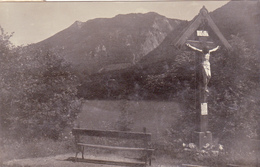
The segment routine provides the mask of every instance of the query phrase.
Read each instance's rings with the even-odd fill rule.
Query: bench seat
[[[92,148],[95,148],[108,149],[123,150],[128,151],[126,150],[133,151],[145,151],[152,152],[155,150],[153,149],[140,148],[126,147],[111,146],[99,145],[88,144],[82,143],[77,143],[77,145],[84,146]]]
[[[91,163],[100,164],[113,165],[128,166],[138,167],[142,167],[146,166],[146,163],[144,162],[134,162],[118,161],[109,160],[93,159],[78,159],[74,161],[80,162]]]

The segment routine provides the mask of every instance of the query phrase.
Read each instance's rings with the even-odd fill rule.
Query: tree
[[[229,139],[235,139],[244,136],[248,138],[254,138],[257,136],[256,132],[259,131],[259,114],[258,110],[260,102],[259,99],[260,90],[259,86],[260,78],[259,79],[260,64],[259,51],[254,46],[250,46],[243,38],[236,36],[232,36],[231,40],[229,41],[232,46],[233,50],[229,52],[222,50],[211,56],[212,79],[209,83],[210,95],[208,100],[209,106],[210,130],[223,141],[234,141]],[[197,83],[195,75],[198,75],[198,68],[195,67],[198,62],[195,62],[194,53],[189,51],[184,51],[180,52],[177,52],[174,61],[167,63],[172,65],[169,65],[167,70],[162,70],[162,73],[147,75],[145,88],[150,92],[154,93],[158,92],[168,95],[168,99],[172,96],[182,103],[186,109],[180,117],[179,119],[179,123],[173,125],[173,132],[175,132],[175,138],[185,138],[189,139],[192,131],[194,130],[194,126],[198,125],[195,109]],[[181,125],[182,131],[181,133],[179,128]]]
[[[32,47],[26,47],[8,48],[6,44],[2,46],[6,49],[2,50],[1,59],[6,61],[1,61],[2,64],[0,68],[1,78],[1,89],[0,87],[1,95],[0,103],[2,107],[1,116],[2,120],[1,121],[2,127],[7,131],[9,135],[28,138],[42,137],[47,137],[55,139],[58,139],[63,129],[72,124],[80,109],[81,100],[76,97],[77,93],[78,79],[71,69],[70,65],[66,63],[59,54],[47,49],[49,48],[36,49]],[[10,43],[8,38],[6,41],[1,43]]]
[[[221,55],[221,53],[218,54],[214,60],[212,70],[216,72],[212,79],[212,89],[213,95],[212,95],[209,103],[215,104],[210,108],[213,112],[212,114],[213,122],[213,128],[224,138],[240,138],[244,136],[248,138],[252,138],[256,137],[257,124],[259,123],[258,109],[259,107],[259,97],[258,95],[260,91],[259,86],[259,77],[258,77],[260,69],[259,60],[259,51],[243,39],[237,36],[232,36],[232,39],[229,41],[232,46],[233,51],[228,54]]]

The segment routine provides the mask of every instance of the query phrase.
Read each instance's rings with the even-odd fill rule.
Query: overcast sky
[[[68,27],[76,21],[80,21],[84,22],[90,19],[99,18],[110,18],[116,16],[117,14],[138,13],[156,12],[169,18],[176,18],[184,20],[191,20],[199,11],[203,5],[210,11],[212,11],[226,4],[228,1],[177,1],[173,2],[0,2],[0,26],[2,26],[6,32],[14,32],[14,35],[11,40],[15,45],[24,45],[41,41]]]

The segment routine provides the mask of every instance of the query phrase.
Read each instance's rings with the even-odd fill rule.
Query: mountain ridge
[[[239,36],[246,40],[250,45],[254,45],[260,49],[260,28],[259,23],[260,25],[260,20],[253,19],[252,13],[256,13],[259,8],[260,12],[259,1],[257,6],[257,2],[243,2],[231,1],[225,5],[209,13],[212,19],[226,39],[230,40],[232,36]],[[184,22],[176,28],[175,32],[169,33],[168,37],[166,37],[164,41],[155,49],[141,59],[140,63],[147,64],[156,62],[158,59],[163,60],[172,59],[168,53],[172,55],[179,50],[173,45],[176,38],[189,26],[194,19],[188,22]],[[242,14],[242,19],[241,17]]]
[[[137,62],[144,56],[158,46],[170,32],[176,28],[182,21],[178,19],[170,19],[158,14],[154,12],[150,12],[145,14],[138,13],[134,13],[124,15],[120,14],[112,18],[100,18],[89,20],[85,22],[75,21],[71,26],[44,40],[33,45],[37,48],[44,46],[49,49],[53,48],[59,50],[66,60],[72,63],[80,68],[80,71],[87,71],[87,73],[94,73],[107,66],[111,66],[113,64],[121,64],[130,63],[134,65]]]
[[[139,94],[138,98],[150,98],[157,95],[156,99],[164,97],[166,100],[168,95],[174,94],[175,89],[173,80],[171,85],[160,87],[160,92],[157,92],[153,89],[146,89],[144,86],[148,84],[150,76],[159,76],[171,72],[172,78],[167,78],[167,80],[172,80],[177,76],[183,81],[192,82],[191,72],[193,68],[191,64],[187,63],[191,57],[184,57],[187,51],[185,48],[181,49],[175,47],[173,44],[174,39],[190,24],[190,21],[182,21],[174,30],[170,32],[158,46],[142,58],[135,66],[129,67],[123,70],[121,69],[115,69],[111,71],[91,76],[91,82],[82,85],[80,89],[83,92],[81,97],[90,98],[95,98],[95,93],[97,98],[109,98],[109,96],[103,95],[109,89],[109,85],[105,90],[106,85],[110,80],[117,81],[117,87],[114,91],[113,98],[119,97],[123,95],[127,98],[132,98],[134,93]],[[253,37],[259,37],[260,35],[257,31],[259,28],[259,20],[254,20],[256,22],[252,23],[253,20],[244,20],[251,18],[251,14],[257,11],[255,7],[256,2],[247,4],[246,2],[235,2],[231,1],[219,9],[209,13],[215,23],[227,40],[232,40],[236,36],[243,40],[245,40],[248,45],[258,46],[257,41],[249,40]],[[184,64],[180,65],[178,72],[174,71],[172,73],[173,66],[176,66],[176,58],[182,58],[183,54]],[[244,15],[242,19],[241,19],[238,14],[241,11]],[[214,68],[218,68],[215,64],[211,64]],[[221,53],[227,54],[222,48]],[[216,61],[213,55],[212,61]],[[91,89],[96,90],[91,93]],[[243,9],[247,6],[247,10]]]

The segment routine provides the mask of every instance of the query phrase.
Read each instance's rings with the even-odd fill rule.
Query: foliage
[[[259,108],[259,74],[260,68],[259,61],[259,52],[256,48],[249,46],[247,42],[238,36],[232,36],[232,39],[229,41],[232,46],[233,50],[228,52],[223,49],[211,55],[211,67],[212,77],[209,84],[210,95],[208,99],[209,107],[210,125],[210,129],[219,140],[226,143],[230,149],[232,139],[240,139],[244,136],[248,138],[253,138],[257,137],[257,131],[259,123],[259,114],[257,108]],[[194,52],[188,51],[184,51],[176,54],[175,62],[168,62],[169,68],[161,73],[148,75],[145,87],[151,92],[161,92],[165,94],[172,92],[168,97],[172,96],[178,99],[186,107],[181,116],[179,123],[172,125],[172,133],[175,135],[174,138],[182,138],[185,142],[189,142],[191,132],[195,129],[199,122],[196,111],[199,100],[198,101],[197,81],[196,76],[199,75],[199,69],[195,57]],[[179,126],[183,127],[180,133]]]
[[[254,46],[250,46],[244,39],[239,36],[233,36],[229,42],[232,46],[232,51],[227,51],[222,49],[212,54],[210,59],[212,76],[209,85],[210,94],[208,98],[209,114],[209,130],[213,132],[214,139],[216,144],[220,143],[224,145],[225,153],[221,154],[221,158],[214,156],[215,150],[206,151],[197,153],[191,152],[190,156],[200,161],[205,160],[213,163],[217,161],[234,162],[239,160],[242,164],[247,162],[252,156],[252,144],[250,139],[259,137],[260,114],[259,112],[260,102],[259,91],[260,93],[259,80],[260,62],[259,51]],[[167,62],[169,68],[157,74],[149,74],[146,78],[146,88],[149,92],[165,94],[168,94],[168,99],[174,97],[182,103],[184,107],[178,122],[173,124],[168,133],[167,146],[173,145],[174,151],[176,155],[183,154],[182,156],[187,157],[186,154],[179,152],[184,149],[179,147],[180,141],[186,143],[191,142],[192,132],[198,129],[199,122],[198,113],[198,102],[199,102],[197,86],[198,82],[196,78],[199,74],[199,70],[196,60],[195,53],[190,51],[177,52],[174,62]]]
[[[232,39],[230,41],[233,49],[230,53],[222,55],[215,55],[219,58],[214,59],[212,67],[212,71],[216,71],[211,80],[212,95],[209,101],[212,104],[210,109],[212,112],[212,120],[217,118],[217,121],[214,121],[213,128],[217,130],[222,136],[240,138],[244,136],[248,138],[254,138],[257,136],[256,131],[259,118],[258,116],[259,100],[259,78],[258,76],[260,68],[259,61],[259,51],[252,47],[248,46],[247,42],[237,36],[232,36]]]
[[[71,125],[79,111],[81,102],[76,98],[77,90],[76,88],[79,84],[77,78],[73,73],[70,66],[64,62],[60,55],[44,49],[37,50],[24,47],[12,48],[8,47],[9,39],[5,34],[2,34],[3,46],[5,49],[1,50],[1,71],[0,69],[1,80],[0,85],[1,97],[0,102],[2,107],[1,114],[1,122],[2,130],[6,132],[6,135],[10,135],[19,138],[24,137],[28,139],[38,137],[47,137],[55,139],[58,139],[62,130],[69,125]]]
[[[193,143],[189,143],[187,144],[183,143],[183,149],[181,150],[185,157],[188,157],[193,160],[197,162],[204,162],[205,165],[205,162],[211,166],[220,166],[224,165],[223,158],[225,156],[225,152],[223,147],[224,146],[219,144],[213,145],[215,144],[209,145],[210,144],[205,145],[202,149],[200,149]],[[222,160],[222,162],[218,161],[221,160]],[[222,163],[223,163],[223,164],[219,164]]]
[[[9,39],[13,36],[13,33],[9,34],[5,32],[3,28],[0,26],[0,42],[1,52],[2,50],[1,54],[5,53],[3,52],[8,52],[10,49],[14,47],[10,41]]]

